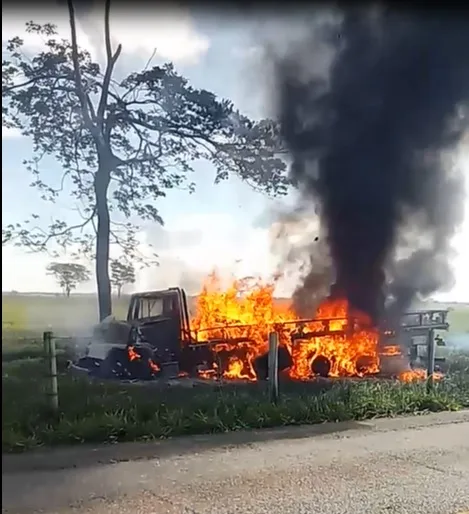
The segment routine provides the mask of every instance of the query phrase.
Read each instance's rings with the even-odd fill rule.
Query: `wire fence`
[[[86,348],[91,341],[91,337],[77,337],[56,335],[50,330],[44,332],[42,337],[27,337],[19,338],[10,348],[10,352],[4,350],[3,361],[40,358],[44,363],[46,387],[46,394],[49,406],[52,411],[57,411],[59,407],[59,400],[60,394],[58,377],[60,373],[71,367],[67,372],[72,374],[74,370],[80,371],[71,364],[86,355]],[[277,332],[270,332],[269,337],[268,365],[266,381],[268,394],[272,402],[276,403],[279,396],[278,345],[279,347],[279,338]],[[161,376],[165,380],[176,377]],[[122,383],[128,384],[130,380],[122,380]],[[142,380],[134,380],[130,382],[142,382]],[[203,381],[209,383],[208,379]]]
[[[15,358],[41,358],[45,361],[48,402],[52,410],[57,410],[59,402],[59,389],[58,374],[65,362],[76,361],[78,357],[85,355],[86,348],[91,341],[91,337],[80,337],[57,335],[48,329],[43,333],[42,337],[32,336],[20,338],[21,344],[11,354],[11,359],[7,357],[7,361]],[[270,400],[275,404],[279,399],[279,334],[273,330],[269,335],[268,346],[266,378],[265,382]],[[431,335],[428,339],[428,378],[427,382],[429,389],[433,388],[433,372],[435,361],[435,341],[431,330]],[[103,359],[107,358],[103,354]]]

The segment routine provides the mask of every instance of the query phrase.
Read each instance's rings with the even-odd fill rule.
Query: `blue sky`
[[[230,268],[233,262],[242,259],[248,262],[245,267],[237,263],[237,270],[241,273],[265,272],[265,260],[269,259],[269,243],[264,229],[260,235],[256,230],[274,203],[254,191],[235,177],[218,185],[213,184],[214,172],[209,163],[196,165],[196,192],[190,195],[182,191],[172,191],[157,204],[165,223],[165,230],[155,225],[147,225],[141,236],[143,243],[152,242],[161,257],[160,269],[142,272],[139,287],[161,287],[172,285],[179,280],[181,274],[205,274],[212,267]],[[223,97],[231,99],[241,111],[251,116],[260,117],[264,114],[262,107],[262,90],[253,95],[259,82],[252,59],[256,57],[260,41],[256,41],[250,24],[228,19],[221,23],[200,14],[193,16],[180,12],[165,20],[164,31],[157,30],[163,23],[154,11],[143,18],[139,15],[129,24],[128,16],[116,12],[113,26],[116,42],[122,41],[124,49],[117,72],[121,76],[143,68],[155,47],[160,53],[155,56],[154,64],[172,59],[180,73],[187,77],[194,86],[208,89]],[[65,196],[58,199],[55,206],[42,202],[37,192],[28,186],[31,181],[30,173],[22,166],[22,160],[31,154],[31,142],[15,133],[2,133],[2,155],[3,184],[2,201],[3,223],[23,220],[32,212],[39,214],[44,221],[57,212],[62,218],[74,220],[74,207]],[[5,248],[3,260],[2,290],[55,290],[56,286],[52,278],[45,275],[44,268],[50,258],[44,255],[27,255],[18,249]],[[4,39],[23,32],[24,22],[30,19],[57,23],[61,35],[68,37],[66,20],[55,11],[50,13],[29,13],[10,11],[4,23]],[[80,24],[79,37],[80,44],[93,51],[99,60],[97,32],[101,29],[100,21],[92,11]],[[57,182],[61,168],[50,158],[44,172],[45,181]],[[38,42],[26,37],[25,42],[31,49],[38,48]],[[91,289],[95,286],[91,283],[85,285],[83,289]],[[258,262],[254,264],[252,254]]]
[[[284,22],[259,19],[248,20],[220,13],[211,16],[179,10],[168,14],[153,10],[146,13],[114,13],[112,23],[115,40],[123,44],[123,52],[117,73],[123,75],[143,68],[156,46],[157,54],[154,62],[172,60],[179,72],[187,77],[195,86],[208,89],[223,97],[231,99],[241,111],[257,119],[270,113],[273,105],[269,92],[268,73],[262,51],[263,43],[270,33],[281,39],[295,34],[295,29]],[[255,192],[236,178],[215,186],[210,165],[199,164],[196,171],[196,194],[190,195],[181,191],[172,191],[157,204],[166,223],[164,229],[156,225],[146,225],[140,236],[143,249],[149,241],[156,246],[161,262],[159,268],[141,271],[136,287],[150,288],[171,286],[184,280],[192,285],[214,266],[240,274],[269,274],[275,269],[276,257],[270,252],[273,230],[269,223],[279,204]],[[55,210],[59,216],[74,219],[73,206],[66,197],[59,199],[55,207],[41,201],[37,192],[27,186],[32,179],[21,162],[31,154],[30,142],[16,134],[2,131],[2,162],[3,178],[2,207],[3,223],[22,220],[34,211],[47,220]],[[27,254],[18,248],[4,248],[2,263],[2,289],[56,291],[57,287],[52,278],[45,275],[45,267],[50,260],[47,255]],[[50,21],[57,23],[61,35],[68,37],[66,13],[42,11],[14,12],[11,7],[2,20],[3,39],[21,34],[25,21],[32,19],[39,22]],[[99,13],[91,9],[81,20],[79,28],[79,43],[100,58],[99,38],[102,28]],[[464,263],[469,262],[468,231],[466,223],[465,234],[457,242],[459,256],[455,261],[459,283],[450,296],[460,300],[469,300],[469,274]],[[46,173],[47,180],[60,176],[60,168],[50,159]],[[24,40],[31,49],[38,48],[38,41],[28,37]],[[81,290],[94,290],[93,282],[83,285]]]

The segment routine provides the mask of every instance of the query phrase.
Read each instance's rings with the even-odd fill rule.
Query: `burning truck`
[[[267,379],[268,334],[274,330],[279,336],[278,362],[280,374],[292,380],[308,380],[317,377],[349,377],[386,376],[408,381],[426,377],[426,371],[415,368],[420,346],[426,346],[429,338],[433,339],[435,330],[448,330],[447,310],[436,310],[408,313],[401,319],[398,328],[392,329],[376,327],[368,316],[351,308],[346,300],[339,298],[328,298],[319,305],[314,317],[307,319],[298,317],[290,305],[281,303],[274,298],[274,285],[258,284],[242,295],[236,280],[227,290],[222,290],[217,276],[212,274],[197,299],[194,314],[190,317],[186,293],[181,287],[131,295],[126,322],[107,318],[95,328],[91,342],[84,353],[72,366],[76,370],[103,378],[148,379],[163,377],[193,376],[209,380],[236,380],[253,381]]]
[[[465,178],[463,167],[453,162],[466,136],[469,99],[469,31],[466,17],[429,13],[425,16],[401,12],[382,5],[369,8],[337,9],[328,16],[316,16],[295,41],[285,45],[274,59],[272,83],[275,90],[275,118],[267,139],[276,139],[273,146],[288,154],[290,182],[296,191],[294,212],[301,207],[315,210],[334,273],[326,287],[333,281],[337,285],[319,306],[302,312],[274,301],[274,285],[260,285],[241,295],[236,284],[222,292],[212,278],[199,296],[194,314],[190,317],[185,292],[178,288],[134,295],[131,300],[126,323],[109,320],[99,327],[85,357],[76,364],[95,374],[149,377],[164,373],[196,375],[207,378],[258,380],[265,377],[268,333],[276,331],[279,338],[279,367],[282,374],[294,380],[306,380],[319,375],[333,377],[397,376],[406,381],[426,374],[413,368],[421,341],[433,341],[434,331],[447,329],[446,311],[407,312],[416,299],[450,288],[453,276],[451,268],[452,240],[464,219]],[[310,261],[293,296],[309,300],[317,293],[316,237],[304,242]],[[261,173],[275,187],[275,174]]]

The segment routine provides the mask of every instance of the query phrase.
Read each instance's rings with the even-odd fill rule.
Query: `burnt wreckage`
[[[166,290],[138,293],[131,296],[126,321],[118,321],[112,318],[106,319],[94,329],[92,338],[85,351],[70,367],[76,371],[103,378],[140,379],[144,380],[158,377],[199,376],[222,377],[230,357],[237,349],[250,341],[247,337],[233,337],[233,330],[244,326],[232,324],[214,328],[217,337],[210,337],[211,329],[195,331],[191,326],[186,293],[182,288],[171,288]],[[445,343],[438,334],[435,338],[435,331],[448,330],[447,311],[440,309],[406,313],[401,319],[399,331],[381,330],[378,345],[380,375],[393,376],[403,358],[412,366],[425,366],[427,349]],[[289,344],[280,343],[278,364],[280,371],[288,369],[292,364],[292,356],[299,345],[306,344],[312,337],[317,338],[346,334],[360,329],[360,321],[355,319],[340,320],[336,319],[299,320],[276,323],[271,330],[288,332]],[[319,355],[311,361],[311,375],[328,376],[331,369],[331,363],[326,357]],[[267,375],[267,353],[255,357],[252,367],[257,379],[265,379]],[[310,322],[320,325],[320,331],[308,332],[303,328]],[[360,363],[357,361],[357,375],[360,375]],[[212,375],[205,373],[211,371]]]

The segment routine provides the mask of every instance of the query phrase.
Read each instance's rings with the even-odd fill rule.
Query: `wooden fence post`
[[[429,392],[433,389],[434,381],[435,354],[435,347],[434,330],[431,328],[428,334],[427,345],[427,388]]]
[[[58,392],[57,369],[57,361],[55,340],[51,331],[46,331],[43,335],[43,340],[45,351],[45,357],[49,373],[47,377],[48,381],[47,388],[48,403],[52,411],[58,411]]]
[[[46,366],[48,366],[49,360],[49,341],[52,336],[52,332],[46,330],[43,334],[43,350],[44,360],[46,364]]]
[[[269,343],[268,366],[268,378],[269,394],[270,400],[275,404],[278,400],[279,393],[278,380],[278,348],[279,344],[277,332],[270,332],[269,335]]]

